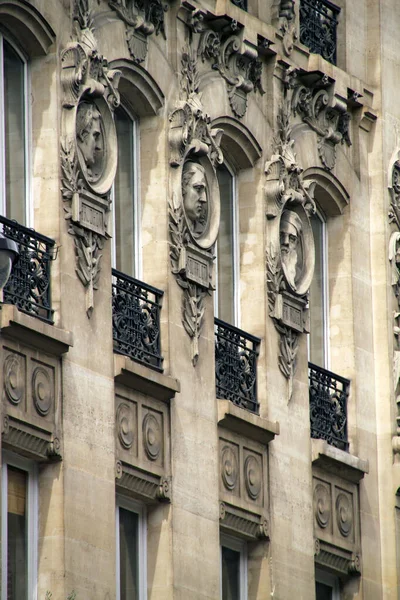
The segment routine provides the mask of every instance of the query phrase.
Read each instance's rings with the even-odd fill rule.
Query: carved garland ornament
[[[76,0],[74,8],[75,40],[71,41],[61,53],[61,79],[63,90],[61,151],[62,185],[62,195],[64,202],[64,208],[69,225],[68,232],[75,237],[76,271],[79,278],[86,289],[86,311],[90,318],[94,305],[94,291],[98,286],[104,242],[109,235],[107,230],[110,205],[110,190],[114,180],[117,163],[117,141],[112,111],[119,103],[118,86],[120,72],[116,70],[109,70],[105,59],[99,52],[94,34],[92,16],[88,0]]]
[[[220,213],[219,192],[215,169],[216,165],[224,162],[219,146],[222,133],[221,129],[211,128],[209,116],[204,112],[198,90],[198,76],[196,55],[188,48],[183,50],[182,59],[182,90],[184,99],[179,102],[169,118],[170,122],[169,140],[171,153],[170,163],[173,170],[171,175],[173,194],[169,204],[170,257],[172,270],[178,284],[183,289],[182,308],[182,323],[192,342],[192,363],[196,364],[199,353],[198,342],[203,323],[205,295],[213,290],[212,278],[213,274],[213,249],[218,233]]]
[[[278,116],[278,137],[275,142],[275,152],[265,166],[266,181],[265,192],[267,208],[266,213],[270,231],[270,245],[267,251],[267,281],[269,313],[280,335],[278,364],[280,370],[288,381],[289,389],[289,399],[291,398],[293,378],[296,370],[296,361],[300,334],[309,331],[308,298],[308,293],[313,275],[315,259],[314,241],[309,216],[315,212],[315,204],[313,198],[315,181],[303,181],[301,168],[298,164],[293,148],[294,141],[291,137],[290,116],[291,112],[289,99],[286,95]]]
[[[126,25],[126,38],[129,51],[133,61],[139,64],[145,60],[148,50],[148,37],[155,32],[157,36],[160,32],[166,39],[164,23],[164,14],[168,9],[168,5],[160,0],[110,0],[109,5],[119,16]]]

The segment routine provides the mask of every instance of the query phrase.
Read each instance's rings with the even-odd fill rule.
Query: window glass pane
[[[138,537],[139,515],[135,513],[119,507],[119,533],[120,555],[120,600],[139,600],[139,584],[138,561]]]
[[[222,546],[222,600],[240,600],[240,552]]]
[[[7,471],[8,492],[7,505],[7,525],[8,529],[7,550],[7,600],[27,600],[27,485],[27,472],[8,466]]]
[[[325,367],[325,324],[324,305],[325,283],[324,279],[326,275],[324,271],[324,263],[323,232],[324,224],[318,215],[311,216],[311,223],[314,236],[315,248],[315,269],[310,291],[310,361],[320,366]]]
[[[134,212],[135,208],[134,202],[135,198],[135,170],[136,164],[134,152],[135,123],[120,106],[115,112],[115,120],[118,142],[118,166],[115,181],[115,234],[116,268],[124,273],[132,276],[135,275],[135,232],[134,225],[136,216]]]
[[[331,586],[318,582],[316,582],[316,600],[333,600],[333,590]]]
[[[4,71],[4,94],[5,130],[6,206],[6,216],[16,220],[22,224],[25,224],[25,118],[25,67],[24,63],[9,43],[3,40]]]
[[[234,196],[233,177],[225,166],[222,165],[217,171],[218,181],[220,190],[221,210],[220,228],[219,228],[217,252],[217,260],[218,278],[217,282],[218,290],[218,317],[223,320],[234,325],[234,243],[233,220]]]

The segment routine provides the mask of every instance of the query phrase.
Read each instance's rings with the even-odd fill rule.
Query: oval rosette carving
[[[152,413],[147,413],[143,420],[143,441],[144,449],[149,459],[153,461],[157,460],[160,454],[162,441],[161,436],[161,428],[159,423],[156,417]]]
[[[118,433],[118,437],[120,442],[123,447],[128,450],[132,447],[134,440],[134,423],[133,412],[130,406],[126,403],[122,403],[118,406],[116,419],[117,423]]]
[[[23,396],[25,387],[24,376],[24,372],[22,358],[14,354],[9,354],[5,359],[3,368],[4,380],[4,387],[7,398],[11,403],[16,405],[19,404]]]
[[[43,367],[36,367],[33,373],[32,380],[32,392],[34,405],[38,413],[42,416],[46,416],[49,412],[54,400],[54,396],[52,383],[52,379],[47,369]]]
[[[237,458],[235,453],[230,446],[226,446],[222,449],[221,456],[221,474],[224,485],[231,492],[236,486],[238,478],[239,471]]]
[[[244,467],[246,489],[251,499],[256,500],[259,496],[261,491],[262,481],[262,475],[260,462],[253,456],[247,456]]]
[[[315,517],[317,522],[319,526],[323,529],[327,528],[329,524],[331,516],[331,499],[330,495],[329,490],[325,485],[321,484],[317,484],[314,490],[314,505]]]
[[[353,526],[353,508],[352,503],[348,495],[343,493],[339,493],[336,499],[336,515],[337,525],[340,532],[342,536],[347,537],[351,534]]]

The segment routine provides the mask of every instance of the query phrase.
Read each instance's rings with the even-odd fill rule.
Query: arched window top
[[[212,127],[220,127],[224,132],[221,141],[221,147],[224,154],[229,157],[229,161],[233,168],[238,170],[253,167],[256,162],[262,155],[262,148],[254,136],[246,126],[229,116],[224,116],[213,119]]]
[[[30,57],[33,57],[47,54],[50,47],[55,41],[55,33],[47,21],[31,3],[24,0],[0,0],[0,23],[18,40],[23,41],[24,49]]]
[[[349,203],[349,195],[347,191],[340,181],[331,173],[319,167],[311,167],[303,173],[304,179],[311,179],[317,181],[314,192],[314,196],[319,206],[326,216],[336,216],[342,214],[344,210]]]
[[[131,61],[124,59],[118,59],[110,62],[111,69],[119,69],[122,73],[119,85],[119,90],[123,99],[124,106],[139,117],[156,115],[164,103],[164,96],[160,88],[156,82],[146,70]]]

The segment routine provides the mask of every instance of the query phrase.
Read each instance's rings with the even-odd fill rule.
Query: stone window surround
[[[226,534],[222,533],[220,534],[221,554],[221,599],[223,594],[222,585],[222,548],[227,548],[230,550],[234,550],[240,554],[238,575],[239,579],[239,600],[247,600],[248,596],[248,558],[247,543],[242,540]]]
[[[120,550],[119,546],[120,542],[119,509],[121,508],[134,513],[138,514],[138,545],[137,550],[138,554],[136,558],[137,562],[137,571],[139,579],[138,584],[138,600],[145,600],[147,596],[147,517],[145,505],[129,498],[117,495],[116,500],[116,600],[120,600]]]

